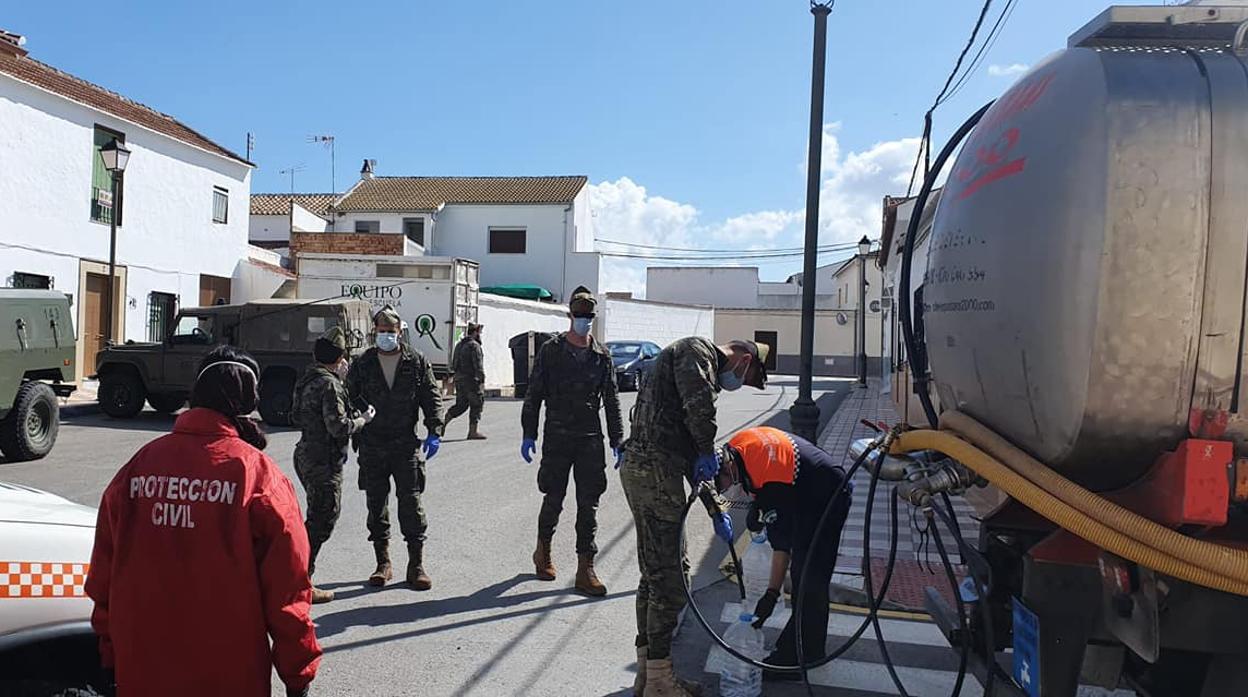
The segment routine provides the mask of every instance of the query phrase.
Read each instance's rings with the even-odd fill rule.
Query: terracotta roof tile
[[[251,215],[289,215],[292,199],[302,207],[313,213],[328,218],[330,205],[337,196],[331,193],[297,194],[282,194],[260,193],[251,195],[250,210]]]
[[[398,212],[436,209],[443,204],[549,204],[570,203],[587,182],[587,176],[572,176],[494,177],[380,177],[362,180],[335,208],[339,211],[361,211]]]
[[[73,76],[29,57],[0,52],[0,72],[27,83],[152,130],[207,151],[247,164],[251,164],[238,155],[207,138],[174,118],[94,84]]]

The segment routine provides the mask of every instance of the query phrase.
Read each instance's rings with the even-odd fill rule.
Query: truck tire
[[[132,370],[112,370],[100,376],[100,381],[97,398],[101,408],[107,415],[116,418],[132,418],[142,410],[146,394],[146,389],[140,377]]]
[[[263,375],[259,389],[259,399],[258,410],[262,419],[267,425],[276,426],[289,426],[291,422],[291,413],[293,406],[294,377],[283,371]]]
[[[163,414],[172,414],[182,407],[187,402],[187,396],[182,393],[149,393],[147,396],[147,403],[156,411]]]
[[[0,423],[0,449],[10,461],[26,461],[39,459],[48,454],[54,445],[59,429],[59,404],[55,394],[49,386],[43,383],[31,381],[22,384],[18,391],[12,408],[7,416]]]

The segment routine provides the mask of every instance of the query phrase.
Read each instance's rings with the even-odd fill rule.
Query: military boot
[[[551,581],[556,579],[556,570],[551,557],[551,541],[538,538],[537,547],[533,555],[533,561],[537,578],[544,581]]]
[[[409,545],[409,558],[406,577],[407,582],[417,591],[423,591],[430,590],[432,586],[432,581],[423,568],[423,545],[419,544]]]
[[[684,681],[679,680],[675,677],[671,658],[664,659],[647,659],[645,663],[645,682],[644,693],[645,697],[698,697],[701,692],[689,689]]]
[[[601,583],[596,574],[593,561],[594,554],[583,553],[578,555],[578,568],[575,581],[575,590],[586,595],[598,597],[606,595],[607,591],[605,585]]]
[[[636,648],[637,658],[637,673],[633,685],[633,693],[634,697],[644,697],[646,680],[647,675],[646,668],[648,649],[645,645]]]
[[[474,421],[469,423],[469,429],[467,437],[468,440],[483,440],[487,439],[487,436],[481,433],[478,429],[478,423]]]
[[[311,604],[318,604],[326,603],[334,600],[335,596],[333,591],[320,589],[313,585],[311,589]],[[318,545],[312,545],[310,549],[309,564],[308,571],[309,579],[313,575],[315,568],[315,562],[320,546]]]
[[[374,572],[369,577],[368,582],[370,585],[379,587],[385,585],[393,576],[388,547],[388,543],[383,542],[381,543],[375,543],[375,553],[377,562],[377,566]]]

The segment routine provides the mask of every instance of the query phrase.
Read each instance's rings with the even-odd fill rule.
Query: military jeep
[[[229,344],[248,352],[260,364],[259,414],[268,425],[289,426],[295,382],[310,361],[314,341],[331,326],[341,326],[347,334],[350,354],[359,353],[370,325],[370,307],[366,301],[342,299],[314,302],[295,300],[264,300],[243,304],[184,309],[178,313],[167,336],[161,343],[131,343],[108,347],[97,354],[96,371],[99,381],[98,401],[103,412],[115,418],[132,418],[141,411],[145,400],[157,412],[173,413],[185,404],[196,379],[199,365],[206,354],[219,344]]]
[[[0,289],[0,450],[10,462],[43,458],[53,448],[59,428],[59,396],[68,396],[75,390],[75,340],[68,297],[62,293],[50,290]]]

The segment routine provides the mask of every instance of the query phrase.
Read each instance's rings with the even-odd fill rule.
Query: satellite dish
[[[848,322],[848,318],[846,314],[842,312],[838,312],[836,319],[838,325],[846,325]]]
[[[879,300],[873,300],[870,304],[870,312],[879,312],[881,308],[881,304]]]

